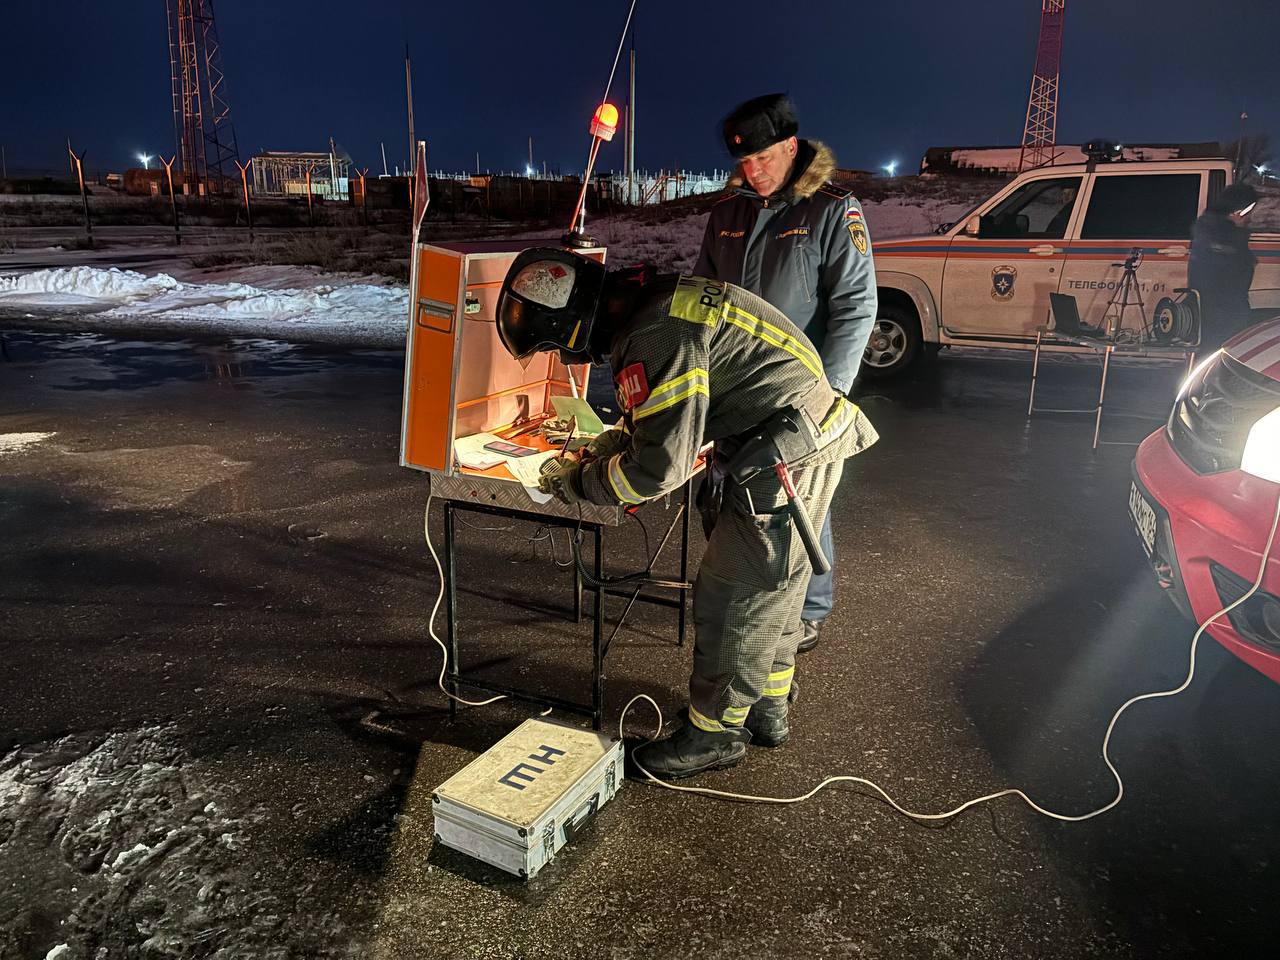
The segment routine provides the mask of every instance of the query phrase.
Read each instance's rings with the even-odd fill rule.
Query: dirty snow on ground
[[[110,957],[187,958],[283,958],[289,955],[336,957],[351,933],[329,914],[320,913],[305,882],[283,901],[261,873],[261,859],[245,855],[265,830],[262,810],[238,804],[209,763],[188,754],[173,726],[148,726],[137,730],[93,736],[77,735],[17,749],[0,760],[0,852],[22,883],[0,893],[0,957],[57,957],[63,960],[97,960]],[[289,953],[286,944],[303,952]]]
[[[248,337],[391,348],[403,346],[408,312],[407,287],[305,271],[247,276],[255,283],[224,277],[215,282],[180,280],[167,273],[146,274],[112,267],[66,266],[0,279],[0,315],[37,320],[56,327],[80,330],[133,330]],[[588,223],[588,231],[609,247],[609,260],[616,265],[650,262],[665,271],[692,272],[708,216],[703,213],[657,223],[644,222],[643,214],[602,218]],[[930,198],[896,198],[864,205],[873,240],[933,232],[934,227],[963,215],[968,205]],[[524,236],[558,242],[544,230]]]
[[[650,263],[663,271],[690,273],[694,269],[706,225],[707,214],[701,213],[659,223],[648,223],[635,216],[625,215],[588,221],[586,232],[608,247],[608,260],[615,265]],[[863,206],[873,241],[917,234],[931,234],[941,224],[954,221],[970,209],[970,204],[928,198],[894,199],[878,202],[867,202]],[[524,234],[523,238],[543,237],[554,243],[556,239],[543,232]]]
[[[28,432],[26,433],[14,433],[0,434],[0,456],[21,451],[26,448],[39,443],[53,436],[53,432]]]
[[[21,311],[60,312],[90,308],[94,313],[77,317],[76,327],[117,326],[126,319],[129,327],[391,347],[403,344],[408,305],[406,287],[356,283],[319,282],[307,287],[268,289],[240,282],[199,283],[181,282],[163,272],[149,277],[134,271],[81,266],[43,270],[14,277],[0,277],[0,310],[11,314]]]

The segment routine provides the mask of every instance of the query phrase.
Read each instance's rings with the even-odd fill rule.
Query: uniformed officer
[[[694,273],[739,285],[765,299],[795,323],[816,348],[831,386],[843,395],[852,388],[877,315],[877,290],[869,235],[860,204],[849,192],[828,182],[836,167],[832,151],[821,143],[797,138],[799,127],[792,102],[783,94],[768,94],[740,104],[723,122],[724,144],[739,163],[728,185],[729,194],[712,209]],[[799,651],[813,649],[834,603],[833,574],[813,575],[803,608],[804,634]],[[820,532],[823,551],[834,561],[830,516]]]
[[[814,346],[781,312],[742,288],[704,278],[667,276],[645,281],[634,274],[606,274],[601,264],[568,251],[545,248],[525,251],[513,263],[502,288],[497,311],[498,334],[509,352],[520,359],[539,351],[558,351],[566,363],[611,361],[623,421],[595,440],[585,459],[556,458],[544,466],[543,486],[566,502],[632,505],[677,490],[692,474],[704,444],[717,443],[711,465],[717,473],[759,426],[781,410],[793,409],[809,446],[792,464],[797,491],[815,524],[824,517],[847,457],[873,443],[877,435],[859,409],[829,384]],[[727,480],[694,591],[695,647],[687,723],[670,737],[637,750],[638,762],[657,777],[675,778],[738,763],[751,741],[774,747],[788,738],[787,709],[809,560],[797,541],[777,475],[770,469],[740,484]]]
[[[1240,183],[1228,186],[1212,200],[1193,228],[1188,270],[1188,285],[1198,291],[1201,310],[1201,348],[1213,350],[1252,323],[1249,295],[1257,260],[1250,248],[1249,220],[1259,196],[1252,186]]]

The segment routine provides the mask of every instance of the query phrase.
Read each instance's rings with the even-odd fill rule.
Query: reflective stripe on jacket
[[[690,477],[703,445],[736,436],[758,425],[784,405],[804,409],[819,437],[819,455],[847,456],[874,442],[874,432],[857,408],[830,387],[813,344],[785,316],[758,297],[738,287],[696,276],[654,280],[639,296],[632,316],[614,336],[611,361],[627,442],[622,451],[584,466],[581,477],[586,499],[601,504],[635,504],[675,490]]]

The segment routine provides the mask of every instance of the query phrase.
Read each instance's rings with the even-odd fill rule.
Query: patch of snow
[[[166,960],[197,956],[227,958],[305,956],[319,959],[358,955],[341,920],[316,900],[312,882],[285,884],[239,851],[255,837],[271,831],[265,810],[242,801],[226,784],[226,771],[208,760],[191,754],[173,724],[99,735],[72,735],[54,741],[23,746],[0,758],[0,835],[7,877],[22,877],[21,898],[33,909],[0,922],[0,957],[145,957]],[[56,911],[56,946],[34,945],[46,935],[42,918]]]
[[[28,447],[54,436],[55,432],[28,432],[24,433],[16,433],[0,434],[0,456],[20,451]]]
[[[181,285],[166,273],[148,277],[136,272],[117,268],[103,269],[86,266],[76,266],[42,270],[13,277],[0,277],[0,299],[23,303],[126,303],[144,299]]]
[[[396,348],[404,345],[409,293],[404,285],[379,283],[345,276],[329,276],[309,269],[253,267],[224,272],[218,283],[181,280],[165,272],[152,275],[111,267],[71,266],[0,278],[0,311],[42,312],[43,321],[60,329],[93,330],[134,330],[335,343],[352,346]],[[609,248],[609,263],[615,267],[650,262],[662,271],[693,272],[708,216],[703,212],[655,224],[630,214],[589,221],[588,230]],[[872,240],[932,232],[939,224],[959,218],[970,205],[936,198],[899,197],[863,204]],[[545,230],[521,238],[559,244]]]
[[[307,287],[268,290],[245,283],[183,283],[164,273],[149,277],[134,271],[88,267],[68,267],[39,271],[14,278],[0,278],[0,307],[51,307],[88,306],[99,311],[92,317],[81,318],[80,327],[94,326],[97,319],[144,328],[288,339],[316,340],[378,346],[402,346],[408,309],[407,287],[360,283],[336,284],[322,283]]]

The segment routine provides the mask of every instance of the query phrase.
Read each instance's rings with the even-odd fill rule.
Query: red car
[[[1249,328],[1199,364],[1180,388],[1167,424],[1142,442],[1134,461],[1128,510],[1160,585],[1184,614],[1200,623],[1246,593],[1256,580],[1280,496],[1280,317]],[[1209,627],[1208,632],[1225,648],[1275,681],[1280,683],[1280,538],[1277,534],[1260,589],[1248,601]]]

